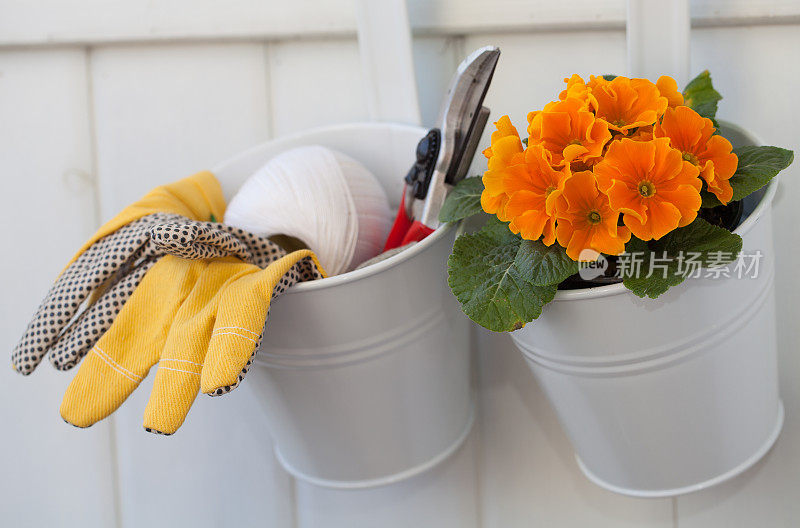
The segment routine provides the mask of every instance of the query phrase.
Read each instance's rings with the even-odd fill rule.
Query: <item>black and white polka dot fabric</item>
[[[152,226],[183,219],[180,215],[160,213],[142,217],[105,236],[86,249],[57,279],[38,309],[12,354],[12,364],[17,371],[25,375],[29,375],[52,348],[51,360],[58,369],[66,369],[78,362],[112,323],[114,318],[158,255],[164,253],[150,241],[150,230]]]
[[[168,253],[185,259],[206,259],[230,256],[236,256],[246,262],[253,262],[253,256],[244,240],[245,236],[254,236],[241,230],[223,224],[210,222],[189,222],[156,225],[152,227],[150,233],[153,243],[164,253]]]

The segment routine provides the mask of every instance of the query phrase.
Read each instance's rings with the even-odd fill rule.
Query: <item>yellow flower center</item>
[[[596,210],[591,210],[587,215],[587,219],[589,223],[595,225],[600,223],[602,219],[601,214]]]
[[[691,163],[694,165],[698,165],[699,163],[697,156],[690,152],[683,152],[682,157],[682,159]]]
[[[651,182],[643,181],[639,183],[638,190],[639,194],[643,197],[649,197],[653,196],[656,192],[655,185]]]
[[[627,123],[625,119],[620,118],[620,119],[617,120],[612,122],[613,125],[619,127],[623,127],[628,124]]]
[[[556,187],[554,186],[548,186],[546,189],[545,193],[545,197],[549,196],[552,192],[556,190]]]

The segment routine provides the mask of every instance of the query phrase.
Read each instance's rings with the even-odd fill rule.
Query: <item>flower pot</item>
[[[447,224],[413,247],[372,266],[319,281],[297,284],[276,300],[271,310],[261,347],[246,382],[256,391],[275,441],[277,458],[286,470],[297,478],[317,485],[339,488],[363,488],[396,482],[432,467],[455,451],[470,431],[473,419],[467,322],[446,285],[446,263],[455,235],[454,227]],[[423,128],[392,124],[354,124],[313,130],[262,145],[215,169],[229,198],[252,172],[277,153],[299,145],[321,144],[341,151],[364,163],[384,185],[391,200],[401,198],[404,175],[412,164],[417,141],[427,132]]]
[[[560,292],[537,320],[511,335],[555,410],[574,447],[579,466],[591,481],[614,492],[641,497],[667,497],[704,489],[736,476],[759,460],[771,448],[783,425],[783,409],[778,393],[771,202],[777,181],[746,199],[744,220],[735,231],[743,238],[743,255],[760,260],[758,272],[740,276],[730,264],[731,277],[689,279],[655,300],[638,298],[620,284]],[[758,144],[753,137],[738,127],[723,124],[722,134],[735,145]]]

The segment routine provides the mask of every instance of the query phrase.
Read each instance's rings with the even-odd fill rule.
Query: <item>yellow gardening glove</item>
[[[234,257],[211,260],[189,260],[171,255],[164,256],[146,275],[109,330],[87,356],[65,394],[61,408],[62,417],[74,426],[87,427],[111,414],[143,380],[152,365],[159,364],[149,402],[145,410],[144,427],[149,431],[164,434],[173,434],[183,422],[202,384],[204,392],[224,393],[236,386],[245,374],[259,343],[271,299],[297,281],[322,277],[316,257],[307,249],[288,254],[268,240],[220,225],[247,240],[252,265]],[[198,233],[178,227],[187,242],[173,240],[168,231],[160,233],[159,243],[174,246],[167,249],[183,256],[196,256],[185,247],[197,242]]]
[[[26,375],[32,372],[46,354],[57,369],[66,370],[78,363],[113,322],[114,318],[147,272],[166,251],[155,246],[150,239],[150,230],[155,225],[190,219],[206,221],[224,214],[225,204],[221,188],[214,176],[207,171],[171,184],[156,188],[141,199],[128,207],[101,228],[71,260],[50,289],[12,353],[12,366],[20,373]]]
[[[92,245],[102,238],[116,231],[121,227],[142,217],[156,213],[174,213],[194,220],[213,221],[221,220],[224,216],[226,206],[223,193],[218,181],[212,173],[204,171],[173,183],[157,187],[136,202],[128,206],[101,227],[80,249],[72,258],[65,268],[71,264]]]

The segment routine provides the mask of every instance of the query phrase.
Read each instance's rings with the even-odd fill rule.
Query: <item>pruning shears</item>
[[[437,127],[433,128],[419,141],[416,151],[416,160],[405,178],[405,188],[398,213],[388,238],[384,251],[423,239],[440,226],[438,216],[451,187],[465,177],[488,119],[490,111],[483,103],[500,55],[499,47],[487,46],[475,50],[459,66],[453,78],[441,108]]]

